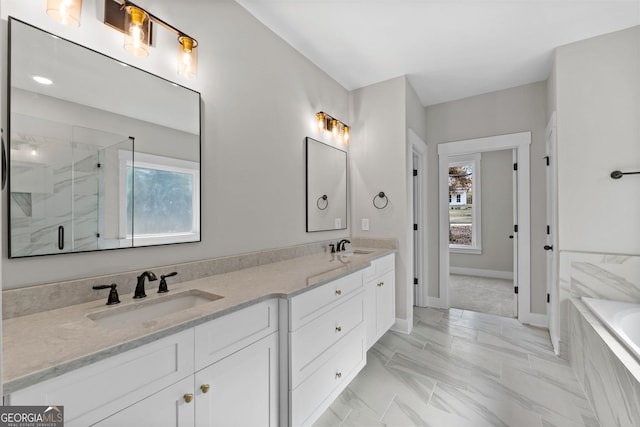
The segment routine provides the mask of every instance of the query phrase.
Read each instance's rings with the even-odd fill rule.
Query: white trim
[[[394,324],[390,329],[392,331],[401,333],[406,334],[411,334],[413,328],[413,324],[412,317],[410,322],[408,319],[404,319],[396,318],[396,320]]]
[[[560,355],[560,320],[559,307],[560,303],[559,298],[559,247],[558,242],[559,232],[558,228],[557,193],[558,174],[557,165],[557,135],[556,112],[554,111],[551,115],[545,130],[545,151],[547,156],[549,156],[549,164],[546,168],[547,212],[547,223],[551,229],[551,235],[547,237],[547,243],[553,246],[556,250],[548,252],[546,256],[547,278],[547,291],[550,297],[550,303],[547,304],[547,315],[551,340],[555,353]]]
[[[523,323],[538,327],[544,328],[548,328],[548,317],[546,314],[530,313],[526,313],[528,314],[519,316],[518,320]],[[555,347],[554,350],[555,352]]]
[[[513,273],[514,272],[483,269],[470,268],[462,267],[456,267],[450,266],[450,274],[454,274],[471,276],[501,279],[509,280],[513,280],[514,276]]]
[[[482,254],[482,248],[466,247],[463,245],[451,245],[450,243],[449,248],[449,252],[452,253],[469,254],[473,254],[477,255]]]
[[[428,266],[428,224],[427,220],[428,204],[427,198],[428,180],[428,146],[413,130],[408,129],[408,137],[412,147],[411,154],[413,158],[414,153],[418,158],[418,190],[422,190],[422,193],[418,200],[418,215],[417,222],[411,222],[420,224],[417,230],[419,251],[415,258],[411,253],[411,259],[417,258],[419,261],[417,266],[419,281],[417,288],[417,297],[413,303],[417,306],[424,307],[428,306],[427,302],[428,294],[427,284]],[[410,187],[410,193],[413,198],[413,174],[409,177]],[[410,289],[413,295],[413,283],[412,280]],[[410,210],[413,212],[413,205]],[[413,275],[413,268],[410,273]],[[416,221],[415,217],[412,221]]]
[[[531,132],[522,132],[518,133],[439,144],[438,148],[439,160],[439,210],[440,278],[439,286],[440,296],[445,306],[449,308],[449,255],[448,230],[449,226],[448,211],[448,168],[450,156],[480,152],[516,149],[517,154],[519,174],[518,185],[518,254],[517,279],[519,290],[518,296],[520,304],[518,319],[522,322],[531,319],[530,290],[531,292],[530,275],[530,155]]]

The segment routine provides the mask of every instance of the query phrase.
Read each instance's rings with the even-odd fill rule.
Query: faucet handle
[[[166,280],[164,280],[168,277],[176,276],[178,273],[174,271],[174,272],[165,275],[161,275],[161,278],[159,286],[158,293],[165,293],[169,291],[167,285]]]
[[[106,305],[111,305],[120,303],[119,297],[118,293],[116,289],[117,285],[114,283],[110,284],[112,285],[101,285],[93,286],[92,289],[97,290],[105,289],[109,288],[111,289],[108,298]]]

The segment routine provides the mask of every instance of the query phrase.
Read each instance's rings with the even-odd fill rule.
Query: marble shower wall
[[[569,352],[571,365],[602,426],[631,427],[640,426],[640,363],[609,332],[581,300],[569,299],[567,305],[570,328],[569,332],[570,338]]]
[[[640,303],[640,256],[631,256],[570,252],[560,252],[560,287],[559,291],[560,313],[560,353],[562,357],[568,358],[568,347],[570,339],[568,320],[569,299],[585,296],[611,300]]]

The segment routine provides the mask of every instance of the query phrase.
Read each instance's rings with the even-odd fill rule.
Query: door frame
[[[409,181],[409,192],[412,202],[412,220],[411,224],[418,224],[418,231],[412,230],[412,259],[414,263],[413,268],[411,271],[412,277],[418,279],[418,285],[412,285],[411,292],[413,296],[413,305],[420,307],[426,307],[428,298],[426,280],[428,272],[427,263],[428,257],[427,232],[427,184],[428,146],[413,130],[409,129],[408,136],[411,149],[412,166]],[[418,177],[413,177],[413,169],[418,169]],[[414,182],[417,182],[417,188],[415,188]]]
[[[440,251],[439,274],[439,292],[438,305],[443,308],[449,308],[449,276],[450,272],[449,259],[449,238],[448,199],[448,179],[449,157],[458,155],[512,149],[516,150],[518,169],[517,201],[518,229],[517,246],[518,250],[517,265],[517,275],[519,308],[518,317],[519,322],[539,324],[537,317],[531,313],[530,252],[530,157],[531,131],[494,136],[438,144],[439,166],[439,198],[439,247]]]
[[[547,237],[546,245],[551,245],[553,249],[547,252],[546,260],[547,276],[547,291],[548,295],[547,312],[550,336],[555,353],[560,355],[559,298],[559,273],[558,269],[559,265],[558,243],[557,192],[558,173],[557,166],[557,145],[556,114],[555,110],[552,114],[546,127],[545,138],[547,162],[546,167],[547,211],[546,217],[549,230]]]

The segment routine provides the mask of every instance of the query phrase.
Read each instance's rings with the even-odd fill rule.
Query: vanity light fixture
[[[324,131],[331,134],[334,138],[340,140],[344,145],[348,145],[350,141],[350,127],[344,123],[321,111],[321,112],[316,113],[317,124],[320,131]]]
[[[148,56],[150,52],[149,48],[153,45],[153,25],[156,24],[176,35],[178,44],[177,73],[188,78],[197,76],[197,40],[193,38],[140,7],[126,0],[105,0],[104,23],[109,26],[123,33],[125,37],[124,48],[135,56]]]
[[[47,0],[46,7],[46,14],[56,21],[66,26],[77,27],[80,25],[80,17],[82,5],[82,0]]]

